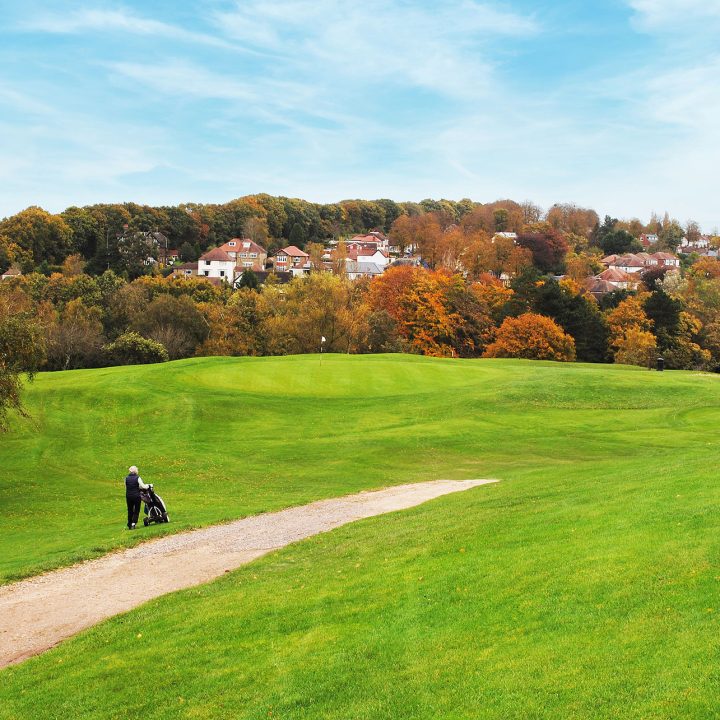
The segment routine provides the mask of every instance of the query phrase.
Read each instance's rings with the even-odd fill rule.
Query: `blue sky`
[[[0,217],[35,203],[56,212],[71,204],[132,201],[159,204],[225,201],[244,194],[267,192],[326,202],[354,197],[417,200],[427,197],[532,200],[545,207],[555,202],[573,202],[621,217],[668,211],[682,221],[695,218],[708,231],[720,225],[716,175],[720,153],[720,56],[715,40],[720,29],[720,0],[507,1],[299,0],[69,2],[0,0]]]

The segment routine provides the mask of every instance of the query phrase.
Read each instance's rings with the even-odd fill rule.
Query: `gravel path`
[[[50,648],[67,638],[113,615],[127,611],[149,600],[170,592],[206,582],[274,550],[313,535],[328,531],[353,521],[415,506],[440,496],[497,481],[493,480],[438,481],[404,485],[316,502],[308,505],[250,517],[225,524],[169,536],[87,562],[8,585],[0,588],[0,668],[19,662]]]

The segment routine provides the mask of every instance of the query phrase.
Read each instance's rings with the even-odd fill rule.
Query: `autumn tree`
[[[568,246],[560,233],[551,227],[543,231],[522,233],[517,238],[518,245],[531,251],[534,265],[542,272],[548,273],[553,272],[559,272],[562,268],[564,258],[568,250]]]
[[[657,357],[657,344],[655,336],[650,332],[637,326],[630,326],[615,343],[615,360],[617,364],[651,367],[655,362]]]
[[[263,354],[265,347],[260,328],[261,319],[258,307],[258,294],[247,287],[234,292],[227,303],[201,303],[200,308],[209,327],[209,334],[196,351],[197,356],[253,356]]]
[[[105,341],[101,319],[102,314],[99,308],[86,306],[81,299],[77,298],[68,302],[63,309],[58,311],[48,304],[40,313],[45,329],[48,368],[54,370],[63,370],[95,366],[100,362],[101,349]]]
[[[87,263],[80,254],[72,254],[65,258],[62,264],[61,271],[62,275],[66,277],[76,277],[82,275],[84,272],[85,267]]]
[[[252,216],[243,222],[243,238],[247,238],[251,240],[262,247],[266,247],[269,235],[267,219],[256,216]]]
[[[552,319],[532,313],[527,313],[517,317],[507,317],[497,332],[495,341],[486,348],[483,357],[490,358],[519,358],[539,360],[550,360],[570,362],[575,360],[575,348],[573,338],[564,332]]]
[[[60,216],[53,215],[38,207],[30,207],[0,222],[0,236],[4,236],[20,248],[31,251],[34,261],[38,264],[44,260],[50,263],[60,263],[72,250],[72,230]]]
[[[554,205],[549,209],[545,220],[556,230],[566,234],[571,234],[584,237],[589,238],[594,228],[598,225],[599,221],[597,213],[593,210],[579,207],[571,203],[563,204],[559,203]]]
[[[264,287],[258,299],[262,330],[270,354],[314,353],[320,351],[322,337],[326,338],[324,349],[328,352],[355,352],[368,333],[366,322],[369,310],[353,292],[353,283],[342,277],[326,273],[314,273],[304,277],[296,278],[281,288],[276,286]]]
[[[397,322],[401,321],[404,300],[410,288],[417,278],[423,271],[417,267],[407,266],[389,267],[384,274],[373,279],[370,286],[368,296],[368,303],[372,310],[385,311]]]
[[[449,293],[452,287],[462,281],[456,276],[451,276],[438,272],[422,272],[417,275],[400,300],[400,311],[399,328],[401,333],[408,341],[413,351],[430,356],[450,356],[453,352],[455,335],[462,324],[462,319],[450,300]]]
[[[616,363],[645,366],[653,365],[657,356],[657,341],[652,331],[654,323],[647,315],[644,308],[645,296],[641,294],[634,296],[630,296],[623,300],[612,310],[607,314],[607,321],[610,332],[610,344],[613,350]]]

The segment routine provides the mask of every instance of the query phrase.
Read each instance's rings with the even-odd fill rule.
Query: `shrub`
[[[169,359],[167,351],[161,343],[144,337],[135,332],[128,331],[117,338],[114,342],[104,346],[103,350],[110,364],[125,365],[143,364],[165,362]]]

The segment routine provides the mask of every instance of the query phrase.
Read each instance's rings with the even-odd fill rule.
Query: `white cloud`
[[[236,4],[234,11],[215,13],[218,30],[256,50],[278,55],[281,65],[291,64],[296,72],[334,77],[341,75],[349,80],[399,85],[406,84],[461,98],[475,97],[487,90],[492,71],[487,45],[499,38],[528,36],[539,31],[537,23],[533,18],[469,0],[442,0],[429,9],[405,2],[382,2],[376,0],[360,3],[349,0],[300,0],[296,2],[263,0],[250,0]]]
[[[720,0],[628,0],[628,4],[636,12],[636,20],[640,28],[650,31],[660,31],[677,32],[680,27],[692,24],[699,24],[709,21],[720,21]]]
[[[117,32],[167,38],[179,41],[219,47],[236,49],[233,45],[215,36],[186,30],[177,26],[137,15],[129,10],[80,9],[63,15],[40,14],[22,22],[19,27],[23,30],[59,34],[77,34],[90,31],[101,32]]]

